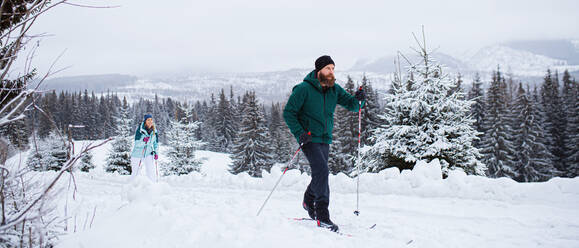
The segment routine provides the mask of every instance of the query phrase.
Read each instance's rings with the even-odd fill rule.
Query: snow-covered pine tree
[[[361,123],[362,129],[361,140],[362,146],[368,145],[369,146],[373,145],[372,140],[369,138],[373,135],[373,131],[380,126],[381,121],[379,117],[380,111],[380,106],[378,94],[373,88],[371,82],[367,78],[365,74],[362,79],[362,86],[365,91],[366,95],[366,101],[364,106],[362,110],[362,119]],[[354,135],[357,136],[357,113],[354,113],[354,122],[356,122]],[[355,94],[352,91],[351,94]]]
[[[55,128],[52,123],[50,119],[55,117],[51,114],[56,112],[56,107],[57,99],[55,91],[51,91],[53,92],[43,95],[42,100],[41,109],[45,111],[46,115],[41,113],[39,115],[39,120],[37,132],[38,138],[43,139],[47,137],[51,131]]]
[[[483,122],[483,128],[485,132],[481,141],[481,152],[484,156],[483,161],[486,165],[488,169],[488,176],[493,177],[501,177],[506,176],[512,178],[517,178],[517,172],[513,165],[514,158],[513,132],[510,125],[513,121],[508,118],[510,114],[507,108],[507,99],[506,82],[499,69],[493,73],[493,78],[487,92],[486,107]]]
[[[122,125],[121,124],[117,122],[119,121],[118,116],[120,116],[120,108],[123,104],[116,94],[108,93],[107,96],[107,100],[106,102],[110,115],[106,117],[106,122],[104,123],[108,123],[107,127],[113,127],[118,126]],[[105,128],[105,134],[107,138],[110,137],[116,136],[118,132],[116,130],[109,128]],[[131,109],[130,108],[127,104],[127,109]],[[129,115],[130,117],[130,111],[128,111]],[[134,123],[131,121],[127,123]]]
[[[452,94],[456,92],[463,92],[463,88],[462,85],[463,81],[461,73],[459,72],[457,75],[455,83],[455,87],[454,85],[449,92],[449,94]],[[462,94],[458,95],[461,96],[465,96]]]
[[[556,169],[552,165],[551,156],[544,143],[542,126],[540,115],[531,96],[524,90],[522,84],[520,83],[515,101],[513,105],[513,112],[516,116],[515,120],[518,125],[515,129],[515,134],[514,147],[517,152],[515,161],[513,161],[517,176],[516,180],[522,182],[530,182],[545,181],[549,179],[556,173]]]
[[[484,113],[486,108],[484,95],[484,91],[482,88],[482,83],[480,79],[480,75],[476,72],[472,86],[467,95],[467,99],[472,101],[475,103],[471,107],[470,115],[474,118],[475,122],[474,122],[473,126],[478,133],[479,131],[478,139],[473,140],[473,145],[478,148],[480,148],[480,140],[484,132],[483,125]]]
[[[579,175],[579,91],[578,93],[579,87],[575,81],[571,79],[569,72],[566,69],[562,79],[563,83],[563,112],[565,131],[563,136],[564,140],[564,152],[565,176],[573,178]]]
[[[351,112],[341,107],[337,107],[335,114],[335,118],[333,136],[333,141],[330,147],[330,156],[328,165],[331,173],[335,175],[341,172],[347,174],[351,172],[355,165],[355,161],[354,159],[357,154],[358,122],[357,124],[358,113]],[[347,76],[347,81],[343,88],[349,93],[353,95],[355,85],[351,77]]]
[[[106,106],[106,101],[102,93],[99,98],[99,105],[98,110],[100,119],[103,123],[107,123],[108,117],[110,116],[110,112],[107,105]],[[105,133],[105,129],[110,128],[110,126],[108,127],[105,125],[101,125],[98,127],[99,133],[99,139],[103,139],[107,138]]]
[[[12,122],[3,126],[0,130],[0,135],[7,137],[14,146],[21,150],[26,150],[28,146],[28,141],[30,136],[27,124],[26,119],[21,119]]]
[[[282,119],[280,105],[279,103],[274,104],[272,103],[271,121],[269,127],[270,146],[272,150],[272,157],[274,162],[285,163],[289,161],[291,154],[290,140],[287,133],[288,132]]]
[[[82,140],[87,140],[90,138],[89,135],[90,127],[95,123],[91,121],[90,114],[90,98],[88,94],[88,90],[86,88],[83,93],[79,92],[79,107],[82,112],[82,118],[73,124],[77,124],[84,125],[84,128],[75,129],[73,132],[77,133],[77,137]]]
[[[370,171],[379,171],[385,168],[395,166],[401,169],[411,169],[417,160],[431,160],[437,158],[441,161],[443,168],[443,173],[447,174],[449,170],[461,168],[468,174],[483,175],[485,169],[484,165],[478,161],[479,153],[472,143],[477,133],[472,126],[475,121],[468,115],[473,101],[463,100],[460,92],[448,94],[455,85],[453,80],[442,71],[442,66],[436,63],[431,57],[424,44],[420,45],[419,54],[422,60],[419,64],[413,64],[408,68],[405,79],[400,75],[394,76],[394,95],[387,95],[385,99],[385,108],[381,117],[383,121],[381,127],[377,128],[374,137],[375,143],[366,153],[366,157],[370,158]]]
[[[29,157],[28,164],[29,168],[38,171],[45,171],[52,170],[56,171],[60,170],[67,159],[67,151],[68,147],[62,137],[55,131],[51,131],[47,137],[43,139],[37,141],[38,151],[34,147]]]
[[[130,116],[130,110],[125,96],[122,105],[120,109],[119,114],[116,118],[117,128],[116,126],[117,134],[112,144],[112,148],[109,152],[105,169],[108,172],[116,172],[122,175],[127,175],[131,174],[131,157],[133,138],[133,134],[137,127],[132,126],[132,119]]]
[[[182,108],[179,104],[177,107],[182,109],[184,115],[177,121],[171,121],[171,127],[167,133],[169,149],[168,155],[169,161],[162,168],[164,175],[183,175],[200,171],[200,162],[195,157],[195,151],[202,146],[202,142],[196,138],[195,133],[200,126],[200,122],[193,121],[194,109],[192,104],[184,104]]]
[[[167,130],[170,124],[170,120],[168,116],[168,112],[164,108],[163,100],[159,98],[157,94],[156,93],[154,99],[152,103],[153,104],[152,109],[152,115],[155,120],[155,126],[158,132],[164,132],[164,130]],[[159,138],[159,142],[162,143],[166,143],[167,141],[167,136],[165,135],[160,135]]]
[[[66,125],[64,130],[67,131],[69,127],[68,126],[69,124],[74,125],[84,125],[84,119],[83,115],[85,115],[87,111],[83,109],[82,104],[82,95],[79,93],[74,92],[73,94],[72,101],[72,109],[71,118],[68,123],[64,123]],[[77,128],[73,128],[70,133],[72,134],[72,138],[77,140],[81,140],[85,138],[81,135],[82,131]]]
[[[206,146],[203,148],[212,151],[219,151],[219,141],[218,134],[216,129],[217,117],[217,107],[215,99],[214,94],[211,94],[211,99],[207,106],[207,111],[205,117],[202,121],[201,128],[203,130],[202,135],[202,140]]]
[[[233,148],[233,163],[230,169],[230,173],[237,174],[246,172],[253,177],[262,177],[262,170],[270,171],[272,164],[271,153],[268,146],[267,128],[265,125],[265,120],[261,108],[256,99],[255,92],[248,92],[245,97],[246,101],[241,124],[236,143]]]
[[[90,108],[88,111],[88,119],[89,119],[88,123],[90,123],[86,127],[88,133],[89,139],[94,140],[98,139],[99,137],[99,126],[101,118],[100,119],[100,114],[98,111],[98,101],[94,93],[94,92],[91,93],[90,104]]]
[[[546,117],[545,122],[545,129],[546,137],[548,137],[548,143],[547,145],[551,153],[554,157],[553,162],[554,166],[559,170],[560,175],[564,175],[566,170],[564,164],[564,156],[563,147],[564,149],[563,138],[564,133],[563,124],[563,115],[562,104],[559,92],[559,87],[558,76],[553,76],[550,70],[548,70],[541,87],[541,100]]]
[[[237,127],[233,110],[231,107],[230,101],[228,101],[226,97],[223,89],[222,88],[219,97],[219,101],[216,108],[215,123],[214,129],[215,128],[217,134],[218,150],[222,152],[229,152],[237,131]]]
[[[92,162],[92,158],[93,158],[92,152],[88,151],[89,152],[85,153],[81,159],[79,164],[78,167],[80,170],[81,171],[85,172],[89,172],[90,170],[95,168],[95,166]]]

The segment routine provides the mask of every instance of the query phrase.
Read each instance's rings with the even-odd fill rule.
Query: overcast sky
[[[420,33],[421,25],[425,25],[428,43],[444,52],[455,53],[478,49],[484,46],[512,40],[537,39],[579,39],[579,1],[575,0],[441,0],[355,1],[285,0],[218,0],[212,1],[172,0],[72,1],[76,3],[99,5],[121,5],[113,9],[94,9],[65,6],[57,7],[37,21],[33,33],[47,33],[53,36],[42,38],[35,62],[41,73],[62,52],[66,50],[57,67],[73,66],[58,76],[112,73],[143,75],[161,73],[217,71],[221,72],[256,72],[305,68],[313,68],[313,62],[319,55],[328,54],[334,58],[338,69],[348,69],[360,58],[372,58],[393,54],[398,50],[407,50],[413,43],[412,32]]]

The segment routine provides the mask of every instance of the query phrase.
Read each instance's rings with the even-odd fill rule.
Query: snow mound
[[[122,186],[121,197],[122,200],[131,203],[159,204],[165,201],[164,197],[171,193],[171,187],[167,183],[163,182],[155,183],[144,177],[138,176],[131,182],[127,184]]]

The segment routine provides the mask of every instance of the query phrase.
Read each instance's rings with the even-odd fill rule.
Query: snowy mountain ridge
[[[549,68],[552,70],[564,71],[566,69],[570,71],[574,71],[579,70],[579,65],[569,65],[567,61],[548,57],[541,55],[534,54],[530,52],[511,48],[506,46],[499,45],[495,45],[480,50],[480,51],[467,61],[468,66],[476,71],[489,72],[495,70],[500,66],[502,71],[511,73],[515,75],[519,75],[540,77],[545,74],[545,70]]]
[[[228,97],[231,86],[235,96],[241,96],[245,91],[254,90],[262,103],[283,102],[289,95],[293,86],[300,82],[312,69],[292,69],[284,71],[240,73],[201,73],[176,75],[133,76],[114,74],[56,78],[46,81],[44,87],[48,89],[75,91],[87,89],[96,93],[111,91],[128,97],[130,101],[146,98],[153,99],[156,94],[161,97],[170,97],[183,101],[209,100],[212,93],[216,98],[223,88]],[[479,73],[483,81],[490,81],[491,74],[499,65],[502,72],[511,76],[516,80],[534,83],[540,82],[548,69],[560,72],[567,70],[575,77],[579,77],[579,40],[559,40],[555,41],[526,41],[501,44],[485,47],[473,53],[452,56],[441,52],[436,52],[431,55],[433,59],[447,68],[444,72],[450,72],[452,77],[461,72],[464,82],[471,83],[475,73]],[[341,85],[345,85],[348,74],[357,84],[365,74],[374,88],[381,92],[385,92],[389,87],[393,73],[397,70],[394,64],[396,56],[386,56],[373,59],[365,58],[359,60],[351,69],[336,71],[337,83]],[[400,69],[404,71],[408,65],[404,58],[400,58],[401,65]],[[420,61],[411,54],[404,54],[413,63]]]
[[[497,70],[498,65],[504,73],[510,73],[513,77],[531,81],[539,81],[544,75],[547,69],[556,70],[560,72],[567,70],[576,75],[579,74],[579,40],[550,40],[542,41],[519,41],[493,45],[484,47],[476,51],[457,53],[454,56],[439,52],[432,53],[432,58],[445,66],[453,73],[460,73],[467,78],[472,78],[477,71],[483,79],[490,77],[491,72]],[[365,58],[361,59],[350,69],[358,71],[370,71],[378,73],[391,73],[396,70],[394,63],[396,56],[385,56],[373,59]],[[417,62],[412,52],[409,54],[403,54],[414,63]],[[408,65],[407,61],[401,57],[400,59],[402,67]]]

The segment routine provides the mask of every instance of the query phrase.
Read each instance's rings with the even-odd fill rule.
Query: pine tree
[[[362,146],[366,145],[370,146],[373,145],[372,141],[370,138],[373,134],[373,130],[379,127],[381,122],[379,117],[380,107],[378,96],[378,94],[373,88],[371,82],[367,78],[365,74],[362,79],[362,85],[361,85],[366,93],[366,100],[364,106],[362,110],[362,118],[361,123],[362,129],[361,140]],[[357,123],[355,124],[356,132],[358,131]],[[356,116],[354,122],[357,122],[357,116]],[[351,94],[355,94],[352,91]],[[354,115],[357,115],[355,112]]]
[[[338,107],[335,112],[335,119],[333,137],[333,141],[330,150],[330,156],[328,165],[331,173],[335,175],[341,172],[348,174],[351,172],[355,165],[355,158],[357,154],[358,124],[358,113],[351,112],[344,108]],[[348,75],[346,84],[344,86],[344,90],[350,94],[354,94],[354,83],[351,77]]]
[[[99,99],[98,109],[99,115],[101,119],[100,120],[104,125],[97,126],[99,131],[98,139],[102,139],[106,138],[105,131],[105,129],[110,128],[109,124],[107,121],[107,117],[109,114],[105,101],[104,97],[101,93],[101,96],[97,99]]]
[[[28,163],[29,168],[39,171],[43,171],[52,170],[57,171],[61,169],[64,164],[67,160],[67,152],[68,148],[62,137],[55,131],[51,131],[46,138],[37,141],[37,151],[35,148],[30,154]]]
[[[478,161],[479,151],[471,145],[476,136],[476,132],[472,126],[474,120],[469,115],[470,107],[474,102],[463,100],[460,92],[449,94],[455,83],[448,75],[444,74],[440,65],[435,63],[431,58],[425,47],[421,47],[420,55],[423,60],[420,64],[410,65],[405,81],[400,74],[393,78],[399,82],[393,83],[395,94],[386,96],[386,105],[382,115],[382,126],[375,131],[375,145],[371,147],[367,154],[370,159],[370,171],[379,171],[387,167],[395,166],[401,169],[411,169],[417,160],[431,160],[436,158],[440,160],[443,168],[443,174],[447,174],[450,169],[462,169],[468,174],[483,174],[485,167]]]
[[[461,73],[459,72],[456,79],[455,86],[453,86],[449,92],[449,94],[454,94],[452,93],[458,92],[462,93],[463,91],[462,84],[463,82]],[[461,94],[459,94],[459,96],[464,96]]]
[[[481,141],[481,152],[485,158],[483,160],[488,168],[488,175],[491,177],[501,177],[506,176],[512,178],[517,178],[517,172],[512,163],[514,160],[513,132],[510,124],[513,122],[508,118],[510,114],[507,105],[507,98],[506,83],[499,69],[493,73],[493,78],[487,93],[486,110],[483,121],[483,127],[485,133]]]
[[[88,172],[93,169],[95,168],[95,166],[92,162],[92,156],[93,158],[92,152],[89,151],[83,155],[78,166],[80,170],[84,172]]]
[[[194,113],[194,109],[193,105],[185,105],[182,110],[184,114],[179,121],[171,121],[171,127],[167,135],[168,139],[169,150],[168,154],[169,162],[163,166],[163,171],[165,175],[184,175],[193,172],[200,172],[200,162],[195,157],[195,151],[201,147],[202,143],[198,140],[194,134],[199,127],[200,123],[192,120]],[[177,108],[181,108],[179,104]]]
[[[165,110],[165,107],[163,103],[163,100],[159,98],[157,94],[155,94],[154,100],[152,104],[152,115],[155,120],[155,126],[158,132],[164,132],[164,130],[168,130],[170,125],[171,119],[169,119],[168,111]],[[163,142],[163,143],[167,142],[167,136],[163,135],[159,135],[159,142]]]
[[[84,125],[85,128],[77,129],[78,137],[79,137],[84,140],[88,140],[90,137],[90,132],[89,134],[90,129],[94,123],[91,119],[91,113],[90,98],[88,94],[88,90],[86,89],[85,89],[83,94],[82,95],[82,99],[79,105],[82,112],[82,116],[81,117],[76,124],[79,125]],[[79,98],[80,96],[80,91],[79,93]]]
[[[123,104],[119,113],[119,116],[116,117],[118,125],[116,129],[117,130],[117,134],[112,144],[112,149],[109,153],[105,170],[108,172],[116,172],[122,175],[127,175],[131,174],[131,168],[132,136],[134,130],[131,124],[130,110],[125,96],[123,100]]]
[[[552,165],[551,156],[544,143],[542,125],[540,115],[533,100],[524,90],[522,84],[520,84],[517,96],[513,108],[516,115],[516,123],[518,123],[515,133],[514,147],[517,151],[513,166],[517,172],[517,181],[526,182],[546,181],[556,173],[556,169]]]
[[[83,119],[84,121],[83,115],[87,112],[83,109],[82,102],[82,95],[79,91],[78,95],[76,92],[73,94],[72,103],[72,109],[71,118],[70,122],[66,124],[66,129],[64,130],[68,132],[68,125],[83,125],[84,123]],[[82,136],[82,132],[80,129],[74,128],[71,130],[72,138],[76,140],[81,140],[85,138]]]
[[[484,113],[486,109],[484,94],[482,87],[482,83],[480,80],[480,75],[476,72],[472,86],[467,95],[467,99],[475,102],[471,107],[470,115],[474,118],[475,122],[474,122],[473,126],[478,133],[477,138],[473,141],[473,145],[478,148],[480,148],[480,140],[484,134],[483,123],[484,117]]]
[[[216,109],[215,121],[215,125],[214,127],[217,133],[218,145],[218,150],[224,152],[228,152],[231,148],[231,144],[235,138],[237,127],[234,116],[233,111],[229,102],[226,97],[223,89],[222,88],[219,98],[219,102]]]
[[[563,139],[564,132],[563,121],[563,113],[561,99],[559,95],[559,87],[558,76],[553,77],[550,70],[548,70],[541,88],[541,101],[546,115],[545,126],[546,137],[548,137],[548,141],[547,145],[551,153],[554,157],[553,164],[559,171],[561,175],[564,175],[566,170],[564,164],[564,154],[563,150],[564,146]]]
[[[269,127],[270,146],[272,149],[272,158],[274,162],[283,163],[288,162],[290,158],[291,154],[290,140],[287,133],[289,133],[283,122],[279,103],[272,104],[271,121]]]
[[[230,172],[234,174],[238,174],[242,172],[246,172],[253,177],[262,177],[262,170],[270,170],[272,165],[270,151],[268,147],[267,129],[264,116],[255,96],[255,92],[249,92],[246,96],[246,104],[244,109],[240,131],[238,135],[237,141],[233,148],[233,163],[231,167]]]
[[[56,103],[57,99],[55,91],[50,92],[52,93],[46,95],[43,97],[43,101],[41,105],[41,109],[45,112],[39,114],[39,122],[38,127],[37,134],[40,139],[47,137],[54,128],[53,124],[51,120],[52,118],[54,121],[54,114],[56,111]]]
[[[59,128],[64,129],[70,123],[72,110],[71,98],[71,94],[67,92],[61,92],[61,94],[59,94],[58,99],[55,99],[58,103],[59,108],[56,109],[57,113],[53,116]],[[47,125],[49,126],[52,124],[48,123]]]
[[[21,150],[25,150],[28,146],[28,141],[30,137],[29,128],[27,124],[26,119],[21,119],[9,123],[1,127],[4,129],[0,133],[7,136],[11,143]],[[33,114],[31,110],[28,114],[29,115]]]
[[[573,178],[579,175],[579,161],[577,156],[579,156],[579,142],[578,138],[579,132],[579,108],[577,107],[579,99],[578,98],[578,88],[577,83],[573,80],[571,80],[571,76],[567,70],[563,73],[563,126],[565,129],[563,137],[563,144],[564,146],[563,153],[565,168],[565,176]]]
[[[218,138],[218,134],[216,129],[217,121],[217,108],[214,96],[215,95],[211,94],[211,100],[207,107],[207,111],[205,117],[202,121],[201,128],[202,126],[202,140],[205,144],[205,149],[212,151],[220,151],[219,146],[220,148],[220,139]]]
[[[91,92],[91,96],[89,97],[87,109],[87,113],[85,113],[85,117],[86,121],[85,124],[85,128],[87,139],[94,140],[99,139],[98,135],[99,131],[98,128],[101,119],[99,115],[97,103],[97,99],[94,93],[95,92]]]
[[[566,70],[562,79],[563,85],[564,117],[565,117],[564,153],[566,168],[566,176],[571,178],[579,176],[579,87],[576,81],[571,79],[569,72]]]

